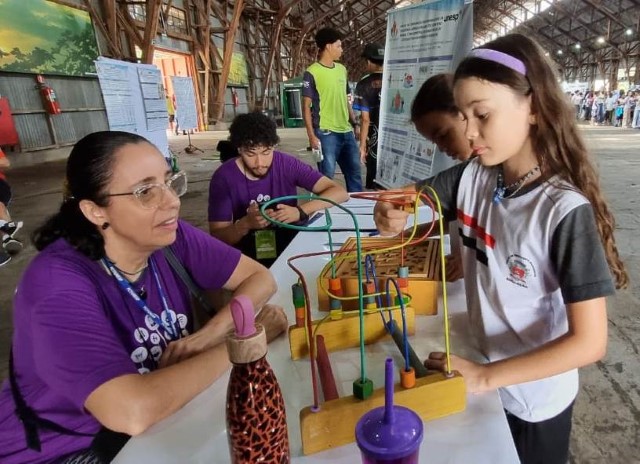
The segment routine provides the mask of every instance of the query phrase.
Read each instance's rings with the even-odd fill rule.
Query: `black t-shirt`
[[[365,111],[369,113],[370,121],[367,144],[369,154],[375,157],[377,146],[380,106],[382,79],[383,74],[380,72],[375,72],[367,75],[360,80],[356,87],[354,97],[353,109],[359,111]]]

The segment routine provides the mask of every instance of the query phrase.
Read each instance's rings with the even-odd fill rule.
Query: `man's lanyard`
[[[134,300],[139,308],[159,326],[163,327],[173,340],[181,338],[181,333],[176,327],[169,308],[166,296],[161,285],[154,259],[150,258],[150,265],[152,274],[153,274],[164,309],[166,321],[150,309],[133,288],[129,281],[124,278],[111,262],[107,259],[103,257],[102,261],[109,271],[119,284],[120,288]]]

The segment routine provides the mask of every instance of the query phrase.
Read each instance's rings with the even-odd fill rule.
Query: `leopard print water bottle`
[[[236,296],[230,304],[236,330],[227,337],[227,346],[230,359],[233,364],[227,391],[226,415],[228,439],[232,464],[288,464],[290,460],[288,436],[284,400],[276,378],[266,358],[267,350],[267,341],[264,327],[255,324],[253,306],[251,300],[244,296]]]

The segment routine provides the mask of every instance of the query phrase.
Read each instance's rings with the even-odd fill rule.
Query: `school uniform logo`
[[[524,288],[529,288],[528,281],[532,277],[536,278],[536,272],[535,268],[530,260],[517,254],[511,254],[506,261],[509,273],[507,279],[510,282]]]

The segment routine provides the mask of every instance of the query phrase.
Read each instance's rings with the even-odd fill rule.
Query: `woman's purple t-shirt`
[[[209,222],[223,222],[234,221],[245,216],[247,209],[252,202],[262,203],[283,196],[296,195],[298,186],[312,193],[314,185],[323,177],[321,173],[294,157],[285,153],[274,151],[272,165],[267,175],[263,178],[256,180],[249,180],[239,168],[235,158],[224,163],[214,172],[210,181],[208,211]],[[294,200],[289,200],[282,203],[294,206],[298,203]]]
[[[109,275],[99,262],[91,260],[74,249],[64,240],[60,239],[38,254],[27,269],[18,286],[14,301],[14,318],[13,353],[16,376],[19,388],[28,405],[40,416],[82,433],[95,433],[101,426],[84,408],[85,400],[97,387],[114,378],[126,374],[145,373],[154,369],[171,337],[139,308],[131,297],[123,292],[113,277]],[[240,252],[181,220],[172,249],[201,289],[220,289],[230,278],[240,259]],[[49,463],[64,455],[90,446],[91,437],[66,436],[41,430],[42,449],[40,453],[27,449],[24,430],[15,413],[15,404],[7,381],[0,392],[0,461],[4,464]],[[183,335],[193,332],[189,291],[173,271],[160,250],[152,255],[162,287],[167,297],[172,319]],[[149,267],[132,287],[140,294],[146,294],[145,301],[151,310],[160,315],[163,307],[153,275]]]

